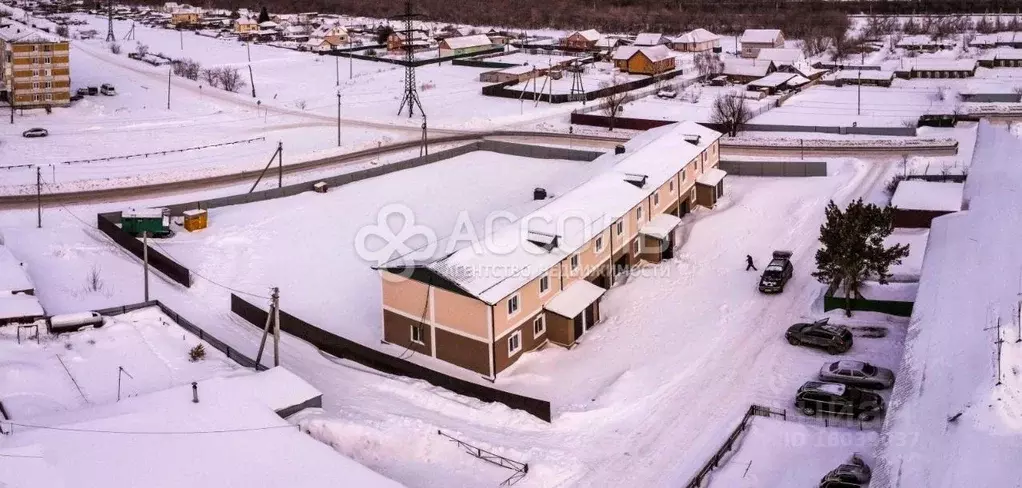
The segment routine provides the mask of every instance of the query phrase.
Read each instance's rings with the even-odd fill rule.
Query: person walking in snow
[[[746,271],[751,270],[749,269],[754,270],[758,271],[758,270],[754,265],[752,256],[747,254],[746,259],[747,264]]]

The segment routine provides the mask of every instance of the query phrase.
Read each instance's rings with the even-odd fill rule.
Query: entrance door
[[[582,336],[585,331],[584,322],[584,312],[575,317],[573,321],[574,329],[574,337],[576,341]]]
[[[689,206],[690,204],[689,200],[687,198],[681,202],[680,207],[679,217],[683,216],[688,214],[690,210]]]
[[[584,313],[579,315],[583,316],[583,321],[586,332],[595,325],[596,319],[595,303],[585,309]]]
[[[664,260],[673,259],[674,238],[674,234],[673,229],[667,236],[666,240],[662,241],[662,246],[664,246],[662,250],[662,259]]]

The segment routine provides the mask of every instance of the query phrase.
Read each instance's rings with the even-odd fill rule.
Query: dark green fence
[[[914,306],[914,302],[909,302],[886,300],[878,300],[863,298],[851,298],[850,303],[851,311],[866,311],[877,312],[895,316],[910,317]],[[824,297],[824,310],[829,311],[837,309],[845,309],[847,304],[846,298],[834,295],[835,287],[831,286],[828,290]]]

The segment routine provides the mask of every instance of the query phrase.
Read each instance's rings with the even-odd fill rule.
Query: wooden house
[[[678,51],[699,53],[706,52],[721,52],[720,40],[720,36],[701,28],[698,28],[675,38],[670,41],[671,48]]]
[[[756,58],[761,49],[778,48],[784,47],[785,38],[781,30],[775,29],[746,29],[739,40],[741,47],[741,58]]]
[[[588,50],[595,48],[597,43],[602,37],[599,32],[593,29],[574,32],[564,39],[564,46],[569,49]]]

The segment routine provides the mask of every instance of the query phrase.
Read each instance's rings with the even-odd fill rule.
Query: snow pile
[[[892,206],[902,209],[917,210],[943,211],[952,212],[961,210],[962,206],[964,185],[961,183],[920,181],[916,180],[907,180],[900,182],[891,202]]]
[[[1022,456],[1022,384],[1019,373],[1022,344],[1018,343],[1019,270],[1022,260],[1016,237],[1022,233],[1022,174],[1017,158],[1022,149],[1022,143],[1008,132],[983,122],[980,126],[971,172],[965,188],[968,210],[933,220],[904,358],[899,372],[879,450],[880,463],[872,487],[905,487],[1018,486],[1022,480],[1016,461]],[[999,380],[997,333],[1003,341]]]

